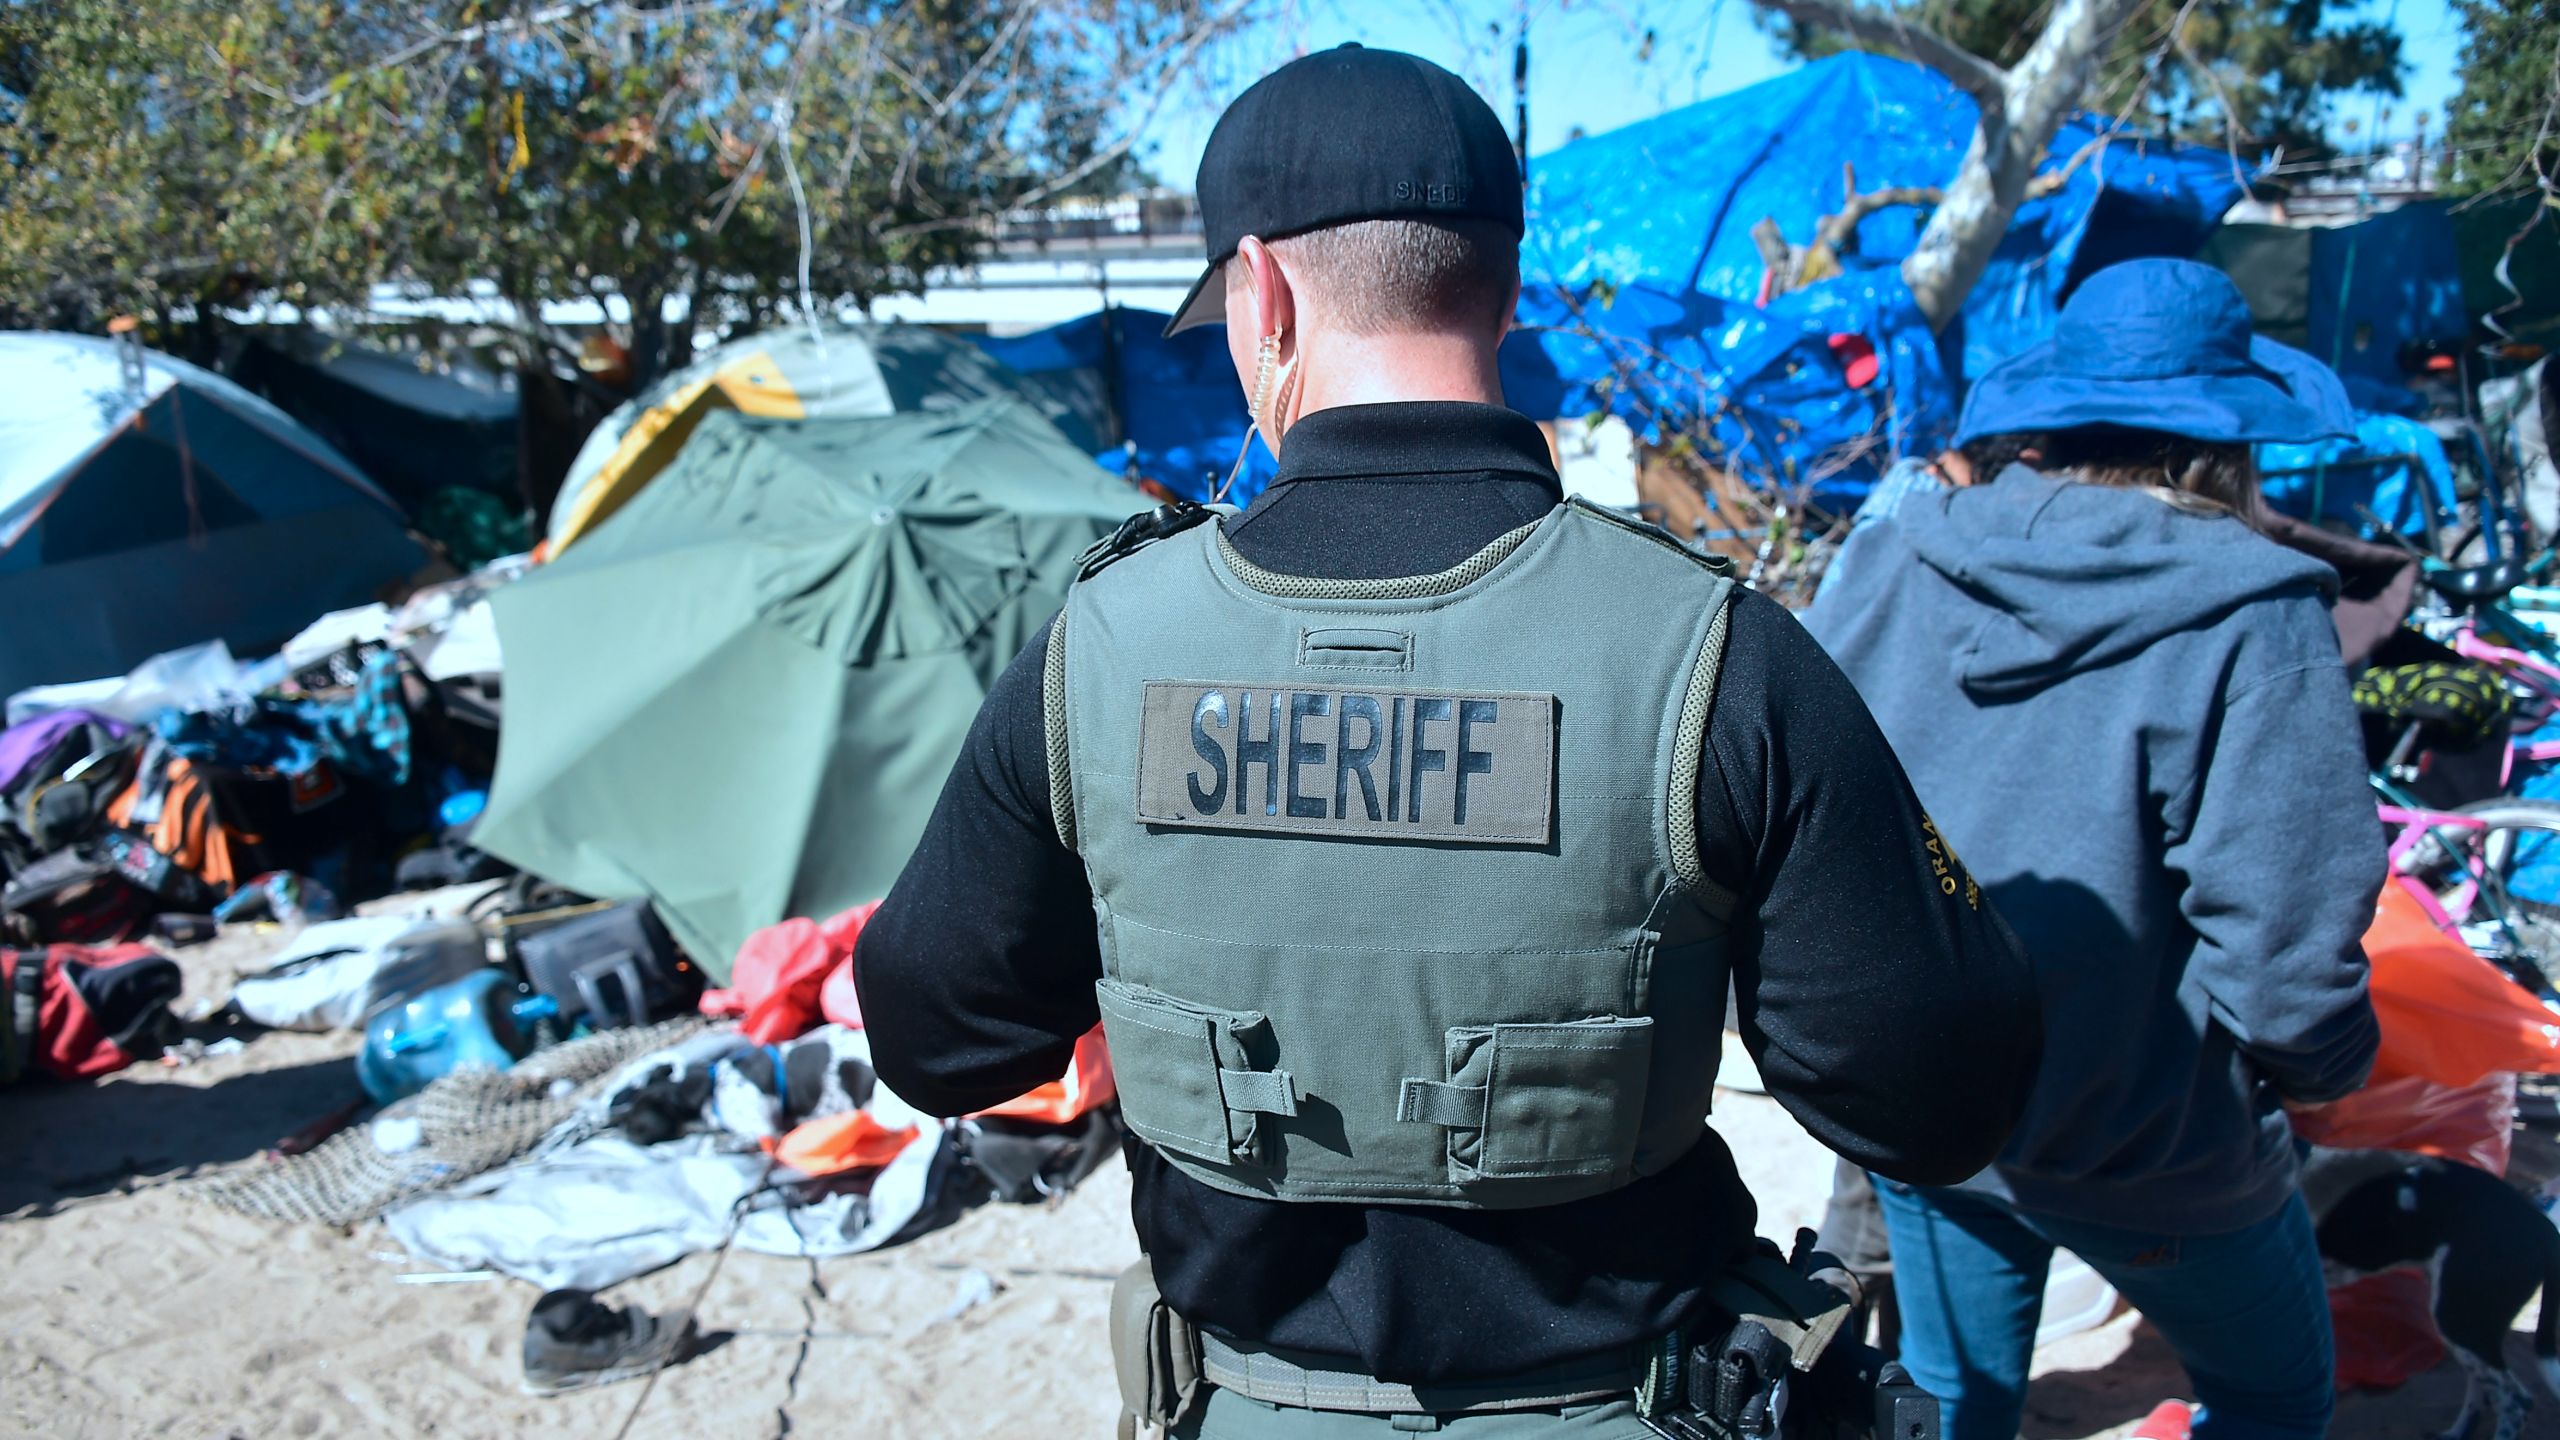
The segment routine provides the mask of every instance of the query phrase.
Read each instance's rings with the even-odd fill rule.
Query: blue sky
[[[1562,144],[1576,128],[1592,134],[1752,84],[1791,68],[1752,22],[1750,0],[1529,0],[1532,61],[1530,97],[1532,152]],[[1255,78],[1296,55],[1350,41],[1422,54],[1466,76],[1510,124],[1513,104],[1511,45],[1521,7],[1519,0],[1290,0],[1275,19],[1224,48],[1198,78],[1169,99],[1153,126],[1150,168],[1168,182],[1187,190],[1209,130],[1222,106]],[[2420,111],[2430,114],[2432,133],[2441,133],[2443,109],[2455,92],[2460,29],[2446,0],[2364,0],[2359,14],[2396,21],[2404,36],[2404,98],[2389,102],[2389,120],[2380,120],[2381,102],[2360,96],[2341,102],[2338,113],[2388,137],[2406,137]],[[1643,36],[1655,35],[1648,55]]]

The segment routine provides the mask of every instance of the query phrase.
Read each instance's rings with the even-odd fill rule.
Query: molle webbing
[[[1413,1386],[1333,1369],[1303,1365],[1274,1351],[1237,1347],[1204,1330],[1199,1332],[1203,1378],[1212,1384],[1269,1404],[1305,1409],[1383,1414],[1454,1414],[1547,1409],[1622,1398],[1632,1394],[1642,1375],[1642,1365],[1632,1355],[1578,1360],[1500,1382]]]

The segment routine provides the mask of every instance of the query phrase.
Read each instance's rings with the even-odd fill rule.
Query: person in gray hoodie
[[[2143,260],[2098,271],[2065,305],[2052,339],[1977,380],[1957,438],[2032,432],[2038,461],[1965,489],[1919,494],[1855,533],[1807,621],[1868,702],[1933,817],[1952,880],[1969,869],[2035,961],[2048,1041],[2029,1109],[1997,1163],[1956,1188],[1879,1183],[1910,1370],[1944,1402],[1950,1440],[2010,1440],[2018,1430],[2047,1262],[2057,1244],[2079,1254],[2155,1324],[2184,1360],[2198,1398],[2196,1437],[2320,1436],[2328,1425],[2333,1383],[2329,1315],[2284,1106],[2331,1100],[2361,1085],[2378,1044],[2360,942],[2385,871],[2384,847],[2328,603],[2335,572],[2260,535],[2251,442],[2321,438],[2351,424],[2314,361],[2252,335],[2242,297],[2221,273],[2187,261]]]

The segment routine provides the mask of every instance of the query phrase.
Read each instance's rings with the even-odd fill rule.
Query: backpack
[[[64,731],[22,769],[0,796],[6,808],[6,825],[0,825],[0,844],[15,868],[23,869],[41,856],[94,836],[105,825],[107,805],[129,784],[140,747],[138,736],[117,737],[102,722],[84,721]]]
[[[163,905],[126,866],[127,847],[101,841],[58,850],[18,870],[0,890],[0,911],[13,921],[12,930],[22,937],[46,943],[106,944],[138,936]],[[130,846],[149,854],[147,847]]]
[[[0,1024],[0,1086],[38,1077],[64,1081],[94,1078],[156,1056],[179,1036],[179,1023],[169,1008],[183,989],[178,963],[141,944],[96,949],[62,943],[39,950],[0,950],[0,993],[6,996],[6,1024]]]

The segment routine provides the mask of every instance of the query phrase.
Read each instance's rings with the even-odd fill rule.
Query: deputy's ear
[[[1296,323],[1294,294],[1288,276],[1271,248],[1257,237],[1247,236],[1241,240],[1233,263],[1249,291],[1249,310],[1256,337],[1281,337],[1289,333]]]

